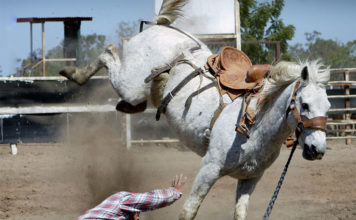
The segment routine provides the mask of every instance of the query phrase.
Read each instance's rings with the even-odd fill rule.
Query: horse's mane
[[[330,72],[329,67],[321,71],[320,68],[324,65],[319,62],[319,59],[314,61],[309,61],[296,63],[283,61],[274,66],[267,77],[264,81],[264,86],[259,96],[261,100],[257,108],[257,112],[264,112],[265,109],[269,107],[269,103],[281,92],[288,86],[297,80],[301,79],[301,74],[303,67],[307,66],[309,73],[307,82],[302,81],[303,84],[308,83],[313,83],[320,86],[325,86],[330,78]]]
[[[182,9],[184,6],[188,1],[189,0],[163,0],[161,8],[159,12],[159,14],[156,19],[158,25],[169,25],[174,22],[177,18],[183,16],[182,13]]]

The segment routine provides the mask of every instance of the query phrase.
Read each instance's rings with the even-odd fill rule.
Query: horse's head
[[[326,135],[325,130],[326,116],[330,106],[327,96],[325,86],[330,77],[330,74],[328,69],[324,71],[319,71],[320,66],[317,62],[313,62],[304,66],[301,72],[301,87],[300,87],[296,97],[296,106],[300,115],[302,123],[299,123],[298,127],[301,127],[301,133],[298,139],[299,143],[303,150],[303,157],[308,160],[322,159],[322,158],[326,151]]]

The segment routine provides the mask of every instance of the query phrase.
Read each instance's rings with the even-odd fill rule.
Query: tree
[[[16,68],[16,73],[13,75],[20,76],[29,76],[27,75],[36,76],[42,76],[42,72],[41,65],[38,66],[32,70],[31,71],[31,67],[41,60],[41,58],[36,56],[38,55],[36,54],[40,54],[42,53],[40,49],[36,49],[32,54],[32,63],[31,60],[31,56],[30,54],[27,58],[23,59],[18,58],[16,61],[17,61],[18,65]]]
[[[130,22],[124,21],[119,23],[116,32],[116,34],[118,38],[118,52],[121,58],[122,55],[123,45],[123,40],[130,38],[137,34],[139,31],[137,22]]]
[[[324,64],[333,68],[339,68],[356,67],[356,40],[345,43],[346,44],[329,39],[328,40],[321,38],[321,33],[317,31],[313,31],[312,33],[305,33],[306,38],[306,42],[303,47],[303,45],[299,43],[289,47],[289,53],[295,61],[301,60],[312,59],[320,59]]]
[[[240,0],[241,35],[242,41],[280,41],[281,53],[282,59],[289,61],[290,57],[287,52],[288,47],[288,43],[287,41],[292,39],[296,28],[292,25],[285,25],[279,17],[284,6],[284,0],[273,0],[261,3],[257,3],[257,0]],[[275,54],[275,45],[247,44],[249,45],[243,44],[242,49],[250,58],[253,63],[273,63]]]
[[[0,64],[0,75],[2,72],[2,68]]]
[[[99,56],[104,50],[106,46],[106,38],[104,35],[90,34],[92,35],[81,36],[80,41],[79,58],[78,63],[82,66],[87,64],[91,62]],[[18,63],[20,63],[20,67],[17,68],[17,75],[27,75],[31,74],[33,76],[42,76],[42,70],[41,65],[37,67],[30,71],[32,65],[38,62],[42,58],[37,58],[36,54],[42,54],[39,48],[32,55],[33,62],[31,66],[31,59],[30,56],[22,60],[18,58]],[[58,76],[59,71],[67,64],[64,62],[46,62],[46,76]],[[59,45],[49,50],[46,55],[46,58],[63,58],[63,40]],[[101,70],[98,74],[105,74],[106,72],[105,70]],[[25,69],[25,72],[23,72],[23,67],[27,66],[30,68]]]
[[[80,59],[79,64],[80,62],[80,66],[86,65],[91,62],[99,56],[105,49],[107,45],[106,39],[107,38],[103,35],[91,34],[93,35],[81,36],[81,42]]]

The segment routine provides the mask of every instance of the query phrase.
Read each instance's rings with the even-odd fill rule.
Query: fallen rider
[[[182,194],[181,190],[185,183],[186,178],[182,175],[176,175],[172,182],[171,188],[155,190],[151,192],[139,193],[124,192],[119,192],[110,196],[97,206],[87,211],[82,215],[77,220],[92,219],[124,220],[139,220],[140,212],[150,211],[170,205],[176,201],[180,198]]]

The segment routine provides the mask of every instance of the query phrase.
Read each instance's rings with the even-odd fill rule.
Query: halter
[[[321,131],[326,132],[326,125],[327,117],[321,116],[315,117],[310,119],[307,117],[299,113],[297,108],[296,107],[296,98],[298,90],[300,85],[300,81],[298,81],[295,86],[294,89],[291,101],[286,113],[287,116],[290,111],[292,111],[294,117],[297,122],[297,127],[295,131],[297,139],[302,133],[303,133],[305,128],[316,130],[320,130]]]

